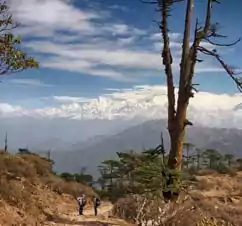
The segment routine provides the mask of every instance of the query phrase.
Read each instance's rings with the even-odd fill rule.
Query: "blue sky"
[[[119,89],[130,88],[136,85],[164,85],[165,79],[159,52],[160,46],[159,30],[153,20],[159,21],[159,14],[152,5],[143,4],[138,0],[109,0],[77,1],[57,0],[44,2],[40,0],[22,0],[17,2],[13,0],[11,4],[13,15],[22,25],[17,32],[23,36],[23,48],[40,62],[40,68],[36,70],[28,70],[21,73],[3,77],[0,92],[0,101],[29,108],[38,108],[58,104],[50,98],[56,96],[83,97],[95,97],[111,92],[107,88]],[[195,82],[201,83],[200,90],[218,93],[232,93],[237,92],[236,87],[215,61],[209,57],[206,62],[198,66]],[[242,19],[241,8],[242,2],[238,0],[233,0],[233,4],[226,1],[222,4],[214,6],[213,20],[221,23],[221,33],[229,35],[229,40],[233,41],[242,35],[242,31],[239,24]],[[180,36],[183,31],[184,11],[185,3],[179,3],[174,7],[170,21],[171,42],[176,44],[173,50],[175,57],[179,63],[179,50]],[[240,67],[242,59],[242,42],[230,49],[220,48],[221,53],[229,64]],[[195,0],[195,14],[203,21],[205,5],[203,0]],[[177,79],[178,71],[174,70]]]

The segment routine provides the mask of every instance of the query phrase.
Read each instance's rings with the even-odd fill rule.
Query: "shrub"
[[[93,190],[91,188],[76,182],[68,182],[60,178],[54,176],[50,176],[41,179],[44,184],[50,189],[55,192],[59,194],[68,194],[76,198],[82,192],[83,192],[88,196],[86,197],[90,197],[95,194]]]
[[[222,163],[220,163],[219,162],[218,167],[217,169],[218,173],[225,174],[229,174],[231,176],[236,176],[237,174],[236,170]]]

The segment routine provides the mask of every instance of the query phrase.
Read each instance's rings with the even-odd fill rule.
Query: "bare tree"
[[[173,170],[180,171],[182,162],[183,150],[183,145],[185,134],[185,127],[194,124],[187,119],[187,110],[190,98],[194,97],[194,91],[197,92],[193,83],[194,74],[196,63],[202,62],[202,60],[198,59],[198,54],[201,53],[215,58],[228,75],[235,83],[240,91],[242,91],[242,79],[237,77],[236,70],[226,64],[216,49],[211,50],[201,46],[201,42],[204,41],[209,43],[216,48],[218,46],[231,46],[236,44],[240,39],[232,43],[224,44],[217,43],[215,39],[222,38],[227,37],[218,33],[218,23],[211,23],[212,6],[221,2],[218,0],[206,0],[207,8],[206,6],[205,21],[201,26],[197,18],[194,32],[191,32],[192,21],[194,22],[193,14],[194,0],[141,0],[144,2],[157,5],[161,15],[161,21],[159,25],[162,36],[163,42],[162,56],[167,82],[168,112],[168,129],[170,137],[170,150],[168,164],[168,168]],[[186,3],[185,17],[185,21],[183,37],[182,53],[181,58],[177,105],[176,103],[174,83],[172,67],[173,60],[170,47],[169,38],[169,32],[168,21],[169,13],[173,4],[181,2]],[[189,43],[193,37],[192,44]]]

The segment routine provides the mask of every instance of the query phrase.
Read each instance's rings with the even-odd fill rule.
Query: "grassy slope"
[[[33,154],[13,155],[1,152],[0,155],[0,225],[20,225],[24,223],[28,225],[42,225],[45,220],[53,215],[59,214],[60,208],[64,208],[68,212],[72,212],[76,211],[76,206],[75,199],[80,192],[83,191],[90,197],[94,194],[93,190],[86,186],[73,182],[66,182],[56,176],[52,171],[51,162],[46,159]]]

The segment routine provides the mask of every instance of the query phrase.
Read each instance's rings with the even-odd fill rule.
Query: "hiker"
[[[84,207],[86,204],[86,199],[85,194],[81,194],[77,199],[79,206],[79,215],[83,215],[83,211]]]
[[[97,211],[98,208],[101,204],[101,200],[98,198],[94,196],[93,195],[93,199],[94,211],[95,216],[97,216],[97,215],[98,209]]]

